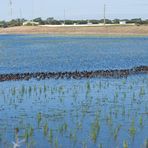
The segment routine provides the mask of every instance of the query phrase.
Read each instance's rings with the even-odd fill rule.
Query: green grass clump
[[[93,123],[92,122],[91,129],[91,139],[92,139],[95,144],[100,130],[100,125],[99,120],[97,117]]]
[[[54,130],[50,129],[48,139],[51,144],[53,141],[53,131]]]
[[[103,148],[103,145],[101,144],[99,144],[99,148]]]
[[[42,117],[41,113],[38,113],[37,116],[37,120],[39,126],[42,119]]]
[[[34,130],[31,126],[29,133],[29,136],[32,137],[34,132]]]
[[[44,93],[45,93],[47,89],[46,85],[44,85]]]
[[[143,125],[143,120],[142,115],[139,120],[139,123],[142,128]]]
[[[119,131],[121,127],[121,125],[119,125],[114,131],[114,139],[116,140],[118,136]]]
[[[29,132],[27,128],[25,131],[24,137],[26,141],[27,142],[28,142],[29,136]]]
[[[59,128],[60,133],[62,133],[66,131],[68,126],[67,123],[63,123],[65,124],[62,124]]]
[[[128,148],[128,145],[126,141],[124,141],[123,144],[123,148]]]
[[[32,89],[30,85],[28,90],[29,94],[30,95],[31,95]]]
[[[136,132],[135,123],[133,119],[129,130],[131,136],[134,137]]]
[[[144,87],[141,87],[140,90],[139,96],[144,96],[145,95],[145,91]]]
[[[146,139],[144,144],[144,148],[148,148],[148,139]]]
[[[89,80],[86,84],[87,91],[88,90],[90,90],[91,86],[90,88],[90,84]]]
[[[58,148],[58,139],[56,138],[54,142],[55,148]]]
[[[44,136],[47,136],[48,132],[48,124],[47,123],[43,126],[43,130]]]

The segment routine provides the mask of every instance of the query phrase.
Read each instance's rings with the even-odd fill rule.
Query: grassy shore
[[[80,26],[62,26],[58,27],[40,26],[19,26],[19,27],[1,28],[0,29],[0,34],[42,34],[59,35],[98,35],[102,36],[107,35],[128,36],[126,35],[137,36],[148,36],[148,26]]]

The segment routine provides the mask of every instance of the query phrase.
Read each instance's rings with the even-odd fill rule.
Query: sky
[[[106,5],[106,18],[111,19],[120,18],[118,19],[122,19],[129,18],[127,19],[136,18],[148,19],[148,0],[11,0],[12,2],[12,16],[11,13],[10,0],[0,0],[0,20],[9,20],[12,18],[21,18],[30,19],[38,17],[43,17],[41,18],[45,19],[49,17],[53,17],[56,19],[102,19],[103,17],[103,9],[105,3]]]

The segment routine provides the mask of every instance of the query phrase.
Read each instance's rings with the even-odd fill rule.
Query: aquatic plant
[[[39,126],[42,119],[42,117],[41,113],[39,113],[37,114],[37,118],[38,126]]]
[[[129,89],[132,89],[134,87],[131,85],[130,84]]]
[[[99,85],[100,90],[102,88],[102,84],[100,80]]]
[[[124,78],[122,81],[123,86],[124,85],[126,84],[126,80]]]
[[[12,96],[15,96],[16,92],[15,86],[12,90]]]
[[[58,148],[58,139],[56,138],[54,142],[55,148]]]
[[[90,84],[89,80],[86,84],[87,91],[88,90],[90,90],[91,86],[90,88]]]
[[[148,139],[146,139],[144,143],[144,148],[148,148]]]
[[[26,147],[29,148],[34,148],[35,146],[35,142],[36,141],[32,140],[28,142]]]
[[[144,87],[141,87],[140,89],[139,96],[144,96],[145,95],[145,91]]]
[[[76,135],[76,132],[70,132],[69,136],[71,140],[73,140],[75,143],[77,139]]]
[[[99,119],[97,116],[94,121],[91,125],[91,139],[92,139],[94,143],[96,143],[97,137],[99,133],[100,129],[100,126]]]
[[[39,87],[39,93],[42,94],[42,87]]]
[[[46,92],[47,88],[45,84],[44,85],[44,94]]]
[[[123,144],[123,148],[128,148],[128,145],[126,141],[124,141]]]
[[[23,96],[25,92],[25,86],[23,84],[21,90],[21,95]]]
[[[114,131],[114,139],[116,140],[120,129],[121,127],[121,125],[119,125]]]
[[[125,116],[125,106],[123,106],[122,111],[122,115]]]
[[[110,115],[109,114],[106,118],[107,124],[111,126],[112,126],[112,116]]]
[[[134,137],[136,132],[135,123],[134,119],[133,118],[129,131],[131,136]]]
[[[66,131],[68,126],[67,123],[63,123],[65,124],[62,124],[59,128],[60,133],[62,133]]]
[[[78,129],[82,129],[82,123],[81,122],[77,122],[76,125],[77,130]]]
[[[26,141],[27,142],[28,142],[29,136],[29,134],[28,129],[25,129],[24,137]]]
[[[32,89],[32,87],[30,85],[28,91],[29,95],[31,95]]]
[[[125,99],[127,95],[126,96],[126,92],[123,92],[123,98]]]
[[[0,144],[2,140],[2,136],[3,137],[1,133],[0,134]]]
[[[102,142],[101,144],[99,144],[98,148],[103,148]]]
[[[82,148],[87,148],[87,144],[86,141],[83,141],[82,144]]]
[[[135,92],[133,92],[133,100],[135,100]]]
[[[34,132],[34,131],[33,127],[30,127],[29,136],[32,137]]]
[[[34,87],[34,92],[36,92],[36,88],[37,89],[35,84]]]
[[[48,124],[47,123],[43,126],[43,130],[44,136],[47,136],[48,132]]]
[[[119,94],[118,96],[118,92],[115,92],[115,98],[118,98]]]
[[[51,144],[53,140],[53,131],[54,130],[50,129],[48,139]]]
[[[142,115],[139,120],[139,123],[142,128],[143,125],[143,120]]]

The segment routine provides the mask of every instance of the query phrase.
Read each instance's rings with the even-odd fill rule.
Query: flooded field
[[[43,36],[35,35],[0,35],[0,73],[30,72],[61,71],[73,71],[77,70],[79,71],[86,70],[88,71],[93,70],[130,68],[137,66],[143,65],[148,66],[148,51],[147,47],[148,43],[148,37],[87,37],[81,37],[55,36],[51,36],[41,35]]]
[[[10,81],[0,82],[0,148],[15,148],[19,147],[24,148],[98,148],[148,148],[148,74],[140,74],[121,78],[101,78],[65,79],[47,79],[38,81],[34,79],[27,81]],[[148,66],[148,48],[147,50],[148,41],[147,37],[119,38],[113,37],[60,37],[16,35],[0,35],[0,74],[32,72],[44,72],[71,71],[113,69],[118,69],[129,68],[141,65]]]
[[[126,145],[136,148],[143,147],[148,143],[148,92],[148,76],[141,75],[127,78],[128,79],[102,79],[80,80],[57,80],[35,81],[34,80],[27,82],[24,81],[20,82],[3,82],[0,86],[0,99],[1,97],[0,106],[0,144],[4,147],[12,147],[12,141],[16,141],[17,135],[20,141],[24,139],[26,141],[20,145],[23,147],[95,147],[122,147],[126,148]]]

